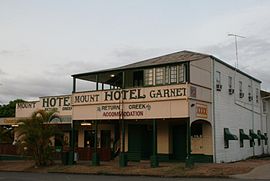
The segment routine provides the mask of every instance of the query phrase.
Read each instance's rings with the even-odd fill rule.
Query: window
[[[249,101],[252,101],[252,89],[251,85],[248,85],[248,97]]]
[[[144,85],[149,86],[149,85],[153,85],[153,69],[145,69],[144,72]]]
[[[170,69],[170,83],[177,83],[177,66],[171,66]]]
[[[263,111],[263,113],[267,113],[267,106],[266,101],[262,101]]]
[[[256,88],[256,103],[259,103],[259,90],[260,89]]]
[[[164,83],[164,67],[158,67],[160,68],[156,68],[155,71],[155,83],[156,85],[160,85]]]
[[[242,88],[242,81],[239,81],[239,97],[242,98],[244,97],[244,94]]]
[[[216,85],[221,85],[221,73],[218,71],[216,71]]]
[[[234,92],[232,81],[232,77],[230,76],[228,76],[228,89],[229,87],[228,92],[229,90],[229,95],[232,95]]]
[[[170,68],[171,67],[167,66],[165,68],[165,84],[169,84],[170,82]]]
[[[218,71],[216,71],[216,89],[217,91],[221,91],[222,87],[221,82],[221,73]]]
[[[239,81],[239,92],[242,93],[243,92],[242,89],[242,81]]]
[[[178,66],[178,71],[179,69],[178,74],[178,82],[181,83],[187,82],[186,81],[186,69],[184,64],[182,64]]]
[[[137,71],[134,71],[133,74],[133,87],[139,87],[143,85],[143,71],[141,70]]]
[[[202,129],[203,131],[202,127],[202,123],[195,123],[191,125],[191,136],[194,138],[198,138],[202,137]]]
[[[228,85],[229,89],[233,89],[232,84],[232,77],[230,75],[228,78]]]

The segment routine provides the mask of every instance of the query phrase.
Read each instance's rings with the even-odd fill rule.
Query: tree
[[[19,145],[21,152],[26,152],[27,155],[30,155],[35,162],[36,166],[45,166],[52,162],[52,150],[53,152],[52,144],[50,138],[52,138],[55,134],[59,134],[59,132],[55,126],[51,124],[50,123],[51,120],[57,116],[55,111],[49,112],[47,112],[43,110],[39,110],[39,111],[34,112],[30,118],[22,120],[20,120],[18,124],[19,124],[18,130],[20,134],[19,135]]]
[[[12,143],[13,141],[13,137],[14,133],[13,135],[14,130],[10,127],[0,126],[0,143]]]
[[[21,99],[17,99],[13,101],[8,102],[10,103],[9,104],[0,106],[0,117],[15,117],[16,103],[25,102],[25,101]]]

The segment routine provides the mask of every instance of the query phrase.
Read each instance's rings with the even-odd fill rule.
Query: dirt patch
[[[25,160],[21,160],[17,161],[0,161],[0,170],[3,171],[24,171],[30,168],[34,167],[34,163],[33,161]]]
[[[267,159],[252,159],[231,163],[209,164],[204,164],[196,163],[192,169],[186,169],[184,163],[160,163],[160,166],[157,168],[150,168],[150,162],[143,162],[137,163],[133,162],[129,162],[127,167],[119,168],[118,162],[114,161],[108,162],[102,162],[100,166],[91,166],[90,162],[80,162],[76,165],[66,166],[59,163],[51,166],[45,167],[34,167],[34,162],[30,161],[0,161],[0,171],[19,171],[36,172],[40,172],[47,173],[45,172],[68,173],[95,174],[120,175],[141,175],[150,176],[173,177],[227,177],[231,175],[238,174],[246,173],[250,171],[254,168],[261,165],[266,164],[270,164],[270,159],[266,158]]]

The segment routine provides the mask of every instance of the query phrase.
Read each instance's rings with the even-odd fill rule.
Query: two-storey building
[[[182,51],[115,68],[72,75],[73,79],[73,91],[71,96],[63,96],[41,97],[39,101],[17,105],[16,117],[29,117],[34,110],[57,108],[63,120],[68,119],[63,125],[70,124],[65,134],[74,151],[79,153],[79,157],[93,161],[94,165],[99,164],[99,157],[103,160],[109,160],[119,156],[121,166],[126,165],[127,161],[151,160],[152,166],[157,166],[159,161],[167,161],[174,160],[192,162],[229,162],[244,159],[253,156],[269,153],[267,138],[269,131],[269,104],[269,93],[261,91],[261,81],[222,61],[214,56],[187,51]],[[77,91],[78,80],[82,80],[95,83],[95,89],[84,91]]]
[[[189,51],[182,51],[158,57],[111,69],[73,75],[72,111],[72,117],[74,124],[88,122],[94,125],[90,130],[82,127],[77,132],[79,139],[78,146],[86,146],[87,140],[94,139],[95,146],[102,148],[110,147],[115,151],[119,149],[122,155],[127,155],[127,159],[135,161],[151,159],[153,164],[158,160],[184,160],[191,157],[196,161],[230,162],[265,153],[267,141],[265,122],[261,117],[260,81],[255,78],[224,62],[213,56]],[[97,83],[95,90],[83,92],[76,92],[76,86],[77,79],[88,81]]]

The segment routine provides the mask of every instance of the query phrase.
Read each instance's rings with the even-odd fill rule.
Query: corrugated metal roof
[[[145,67],[161,65],[166,64],[171,64],[181,62],[191,61],[195,60],[199,60],[205,58],[210,57],[210,55],[193,52],[184,50],[184,51],[177,52],[161,56],[145,60],[137,62],[123,66],[110,69],[106,69],[98,71],[96,71],[85,73],[75,74],[71,76],[76,77],[87,75],[101,73],[116,71],[128,69],[142,68]]]
[[[149,59],[124,66],[120,67],[122,69],[129,69],[143,67],[159,65],[166,64],[170,64],[174,63],[190,61],[202,59],[209,57],[209,55],[202,54],[188,51],[185,50],[185,51],[178,52],[154,58]]]
[[[236,68],[219,59],[211,55],[200,53],[185,50],[183,51],[177,52],[157,57],[141,61],[123,66],[114,68],[90,72],[77,74],[72,75],[72,77],[78,78],[80,79],[87,80],[87,76],[111,72],[122,71],[122,70],[133,69],[155,66],[167,64],[171,64],[175,63],[192,61],[205,59],[206,58],[211,58],[216,61],[232,69]],[[238,69],[236,71],[256,81],[261,82],[261,81]]]

